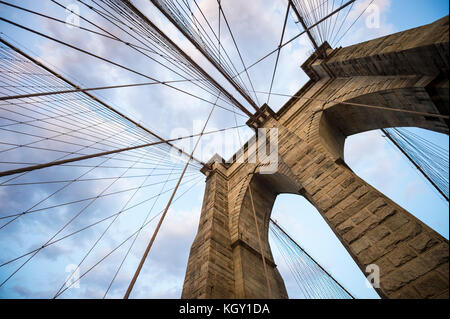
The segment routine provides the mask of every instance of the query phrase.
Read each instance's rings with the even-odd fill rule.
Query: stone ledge
[[[266,104],[264,104],[246,123],[250,128],[257,129],[263,127],[264,123],[270,119],[272,118],[276,120],[278,119],[276,113]]]

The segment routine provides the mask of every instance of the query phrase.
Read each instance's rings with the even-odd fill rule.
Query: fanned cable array
[[[88,27],[79,27],[80,30],[106,38],[131,48],[135,52],[141,54],[151,62],[168,71],[174,76],[177,80],[161,80],[143,71],[128,67],[65,41],[35,30],[26,26],[1,16],[0,20],[14,26],[82,53],[151,81],[156,84],[165,86],[209,104],[233,113],[245,119],[253,114],[248,109],[187,54],[161,30],[129,1],[109,0],[77,1],[98,16],[104,21],[100,25],[88,17],[75,13]],[[22,7],[18,5],[8,3],[0,0],[1,4],[62,24],[67,24],[64,20]],[[199,95],[195,90],[219,99],[217,103]],[[189,89],[180,88],[177,84],[189,83],[194,87]],[[56,0],[50,1],[61,8],[66,8],[63,4]],[[236,114],[236,106],[238,110]]]
[[[231,36],[236,50],[240,57],[241,65],[245,69],[245,64],[224,11],[219,0],[218,3],[219,29],[215,30],[204,12],[196,0],[191,1],[185,0],[180,1],[176,0],[150,0],[190,41],[216,68],[233,86],[247,101],[256,111],[259,108],[252,98],[252,92],[257,102],[258,98],[254,92],[254,87],[248,71],[244,80],[230,57],[226,48],[222,45],[221,38],[221,29],[226,29]]]
[[[359,7],[355,6],[356,0],[347,1],[341,0],[287,0],[293,7],[295,17],[305,30],[309,30],[310,39],[319,46],[327,41],[333,47],[337,45],[349,32],[372,4],[374,0],[368,1],[366,5]],[[314,49],[317,49],[313,42]]]
[[[442,147],[416,134],[407,128],[392,128],[383,130],[383,131],[391,141],[424,175],[428,180],[438,191],[448,202],[449,196],[449,150]]]
[[[77,281],[94,269],[118,249],[126,244],[129,248],[122,263],[116,270],[119,271],[141,231],[147,230],[153,220],[163,212],[163,206],[172,192],[188,157],[173,158],[172,145],[147,129],[129,119],[99,99],[85,92],[77,91],[77,87],[5,41],[1,38],[0,52],[0,109],[0,194],[9,200],[2,202],[0,214],[0,237],[2,242],[6,242],[6,229],[17,227],[36,241],[23,246],[12,243],[13,253],[3,251],[0,262],[0,288],[30,262],[39,257],[39,253],[59,244],[76,240],[77,236],[97,230],[91,241],[91,247],[86,249],[75,270],[84,270],[81,276]],[[205,179],[199,171],[203,164],[193,160],[188,167],[175,201]],[[119,237],[119,244],[96,262],[88,259],[98,247],[111,236]],[[127,219],[135,229],[120,238],[117,228],[123,219]],[[56,298],[67,290],[75,281],[61,277],[61,288],[54,293]],[[48,233],[41,233],[31,227],[37,221],[48,226]],[[44,92],[71,91],[77,92],[39,95]],[[118,273],[111,275],[110,288]],[[88,260],[91,264],[89,268],[84,268]],[[32,97],[9,98],[24,95]]]
[[[189,81],[203,91],[217,97],[223,102],[231,106],[236,107],[246,115],[251,117],[251,112],[221,85],[213,78],[176,44],[161,30],[143,14],[129,1],[110,0],[96,1],[91,1],[95,6],[91,6],[80,0],[80,2],[84,4],[90,9],[94,11],[123,32],[138,45],[131,46],[135,49],[150,58],[162,66],[168,69],[183,79]]]
[[[147,253],[171,204],[177,201],[205,179],[199,169],[205,164],[193,156],[201,136],[226,130],[206,131],[206,126],[216,106],[233,113],[237,129],[237,116],[245,119],[253,114],[194,61],[130,2],[124,1],[78,1],[91,15],[73,13],[84,23],[78,30],[104,38],[139,54],[170,73],[173,77],[165,82],[148,73],[86,49],[72,42],[44,33],[3,17],[1,21],[117,68],[131,73],[138,78],[144,78],[148,82],[84,88],[67,80],[57,73],[11,44],[1,38],[0,91],[0,194],[9,200],[0,209],[0,239],[4,244],[10,232],[27,234],[30,244],[21,246],[20,241],[4,250],[0,260],[0,289],[13,278],[22,275],[28,264],[35,262],[49,251],[65,245],[73,247],[71,253],[60,257],[70,259],[76,266],[66,279],[64,273],[60,274],[61,284],[52,296],[57,299],[83,278],[105,266],[105,261],[122,254],[122,260],[111,275],[103,297],[115,289],[115,279],[125,270],[130,273],[130,259],[142,233],[154,230]],[[160,84],[210,105],[211,112],[202,131],[197,134],[167,140],[137,123],[90,93],[99,90]],[[61,25],[67,24],[66,20],[0,0],[1,4]],[[197,142],[190,155],[172,144],[180,140],[196,138]],[[76,238],[89,238],[89,247],[76,249]],[[46,226],[47,230],[38,233],[30,227],[35,223]],[[66,9],[61,1],[51,0],[58,8]],[[186,84],[191,87],[181,87],[176,84]],[[127,299],[131,289],[131,284],[126,294]],[[117,245],[108,245],[112,241]]]
[[[351,299],[354,297],[340,284],[299,245],[295,242],[289,234],[279,225],[272,219],[269,225],[269,229],[276,247],[280,253],[295,280],[304,299]]]

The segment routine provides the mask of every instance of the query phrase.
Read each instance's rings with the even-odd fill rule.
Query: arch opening
[[[271,218],[283,227],[290,236],[320,265],[355,298],[378,299],[378,294],[371,286],[367,286],[365,276],[337,237],[315,207],[304,196],[292,194],[281,194],[276,197],[271,214]],[[318,277],[327,275],[323,272],[318,274],[310,273],[304,275],[313,276],[303,283],[299,281],[299,276],[293,272],[280,247],[279,241],[274,233],[270,231],[269,242],[274,260],[283,279],[290,298],[297,299],[322,298],[342,298],[346,293],[340,294],[325,285],[331,280]]]

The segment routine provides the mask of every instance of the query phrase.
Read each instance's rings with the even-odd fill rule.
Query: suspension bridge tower
[[[333,49],[326,42],[301,66],[311,80],[275,114],[266,104],[256,112],[247,123],[252,128],[278,128],[278,172],[271,175],[260,174],[259,164],[234,162],[226,163],[216,158],[211,162],[211,169],[204,168],[207,180],[198,232],[191,248],[182,294],[182,298],[288,298],[287,291],[272,256],[268,239],[268,233],[271,210],[277,195],[283,193],[301,194],[314,205],[363,272],[372,264],[380,269],[380,287],[375,289],[382,298],[448,298],[448,241],[436,232],[360,178],[344,163],[344,143],[347,136],[371,130],[398,127],[417,127],[448,134],[449,84],[449,23],[446,17],[431,24],[347,47]],[[246,159],[255,148],[250,140],[242,150]]]

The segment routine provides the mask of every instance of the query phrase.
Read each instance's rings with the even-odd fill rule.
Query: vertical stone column
[[[201,215],[199,225],[198,232],[191,248],[182,294],[182,298],[234,298],[235,294],[233,264],[232,254],[228,223],[228,201],[227,196],[228,190],[227,179],[225,174],[225,169],[220,163],[215,163],[212,170],[207,173],[206,187]]]

